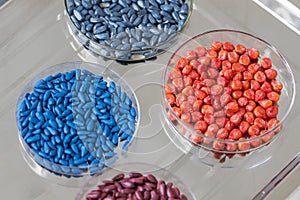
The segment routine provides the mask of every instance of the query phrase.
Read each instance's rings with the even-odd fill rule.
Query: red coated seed
[[[249,48],[247,51],[250,58],[254,60],[258,59],[260,54],[258,50],[254,48]]]
[[[202,137],[198,134],[192,134],[190,137],[191,141],[198,144],[202,142],[203,138],[204,137]]]
[[[267,98],[274,102],[275,102],[279,101],[280,97],[279,93],[275,92],[272,91],[272,92],[267,93]]]
[[[237,72],[244,72],[246,69],[242,64],[238,63],[233,63],[232,65],[232,69]]]
[[[181,91],[184,87],[183,79],[181,78],[176,78],[174,79],[173,79],[172,83],[175,87],[177,91]]]
[[[206,53],[206,48],[204,46],[200,46],[196,48],[195,51],[198,56],[199,57],[204,56]]]
[[[182,94],[184,94],[186,96],[194,96],[194,90],[192,86],[187,86],[182,90]]]
[[[249,100],[248,103],[245,108],[247,112],[252,112],[256,106],[256,104],[253,100]]]
[[[185,58],[181,58],[177,61],[176,68],[182,69],[183,68],[187,65],[188,65],[188,60]]]
[[[243,121],[239,124],[239,128],[242,133],[243,134],[247,133],[250,126],[250,123],[247,121]]]
[[[263,129],[267,128],[266,121],[264,119],[260,118],[256,118],[254,121],[254,125],[255,125],[259,127],[259,129]]]
[[[214,85],[211,87],[211,95],[216,96],[222,94],[223,90],[223,86],[221,85],[216,85],[218,84]]]
[[[189,74],[188,76],[195,80],[196,79],[200,78],[199,77],[199,74],[196,72],[198,71],[192,70]]]
[[[223,128],[219,129],[216,135],[216,138],[219,139],[226,139],[227,138],[229,134],[227,129],[226,128]]]
[[[176,90],[175,86],[172,84],[168,84],[165,86],[165,90],[166,94],[175,94]]]
[[[213,144],[213,148],[216,150],[220,150],[219,151],[224,149],[225,145],[223,142],[219,142],[215,141]]]
[[[236,140],[240,139],[242,136],[242,132],[238,129],[234,128],[236,129],[231,130],[228,137],[229,139]]]
[[[260,90],[257,90],[255,93],[255,102],[256,102],[260,103],[258,102],[262,100],[265,99],[266,95],[264,91]]]
[[[215,68],[209,68],[207,71],[209,77],[213,79],[219,76],[219,71]]]
[[[246,48],[246,47],[240,44],[238,44],[235,46],[235,50],[239,55],[240,53],[240,55],[245,53],[247,49]]]
[[[265,92],[267,93],[272,92],[273,88],[272,90],[272,85],[268,82],[264,82],[261,86],[261,88],[260,89]]]
[[[193,67],[194,66],[188,65],[186,65],[182,70],[182,74],[185,75],[187,75],[192,71]]]
[[[262,83],[266,81],[266,76],[264,72],[260,71],[256,72],[254,75],[254,79],[260,83]]]
[[[271,84],[273,91],[278,92],[280,92],[281,91],[283,87],[282,83],[276,80],[272,80],[271,83]]]
[[[168,102],[172,107],[174,105],[175,101],[175,96],[172,94],[167,94],[166,97]]]
[[[199,66],[208,66],[210,63],[210,58],[206,56],[202,56],[204,57],[200,57],[198,58]]]
[[[255,135],[259,135],[260,131],[260,129],[257,125],[253,124],[255,125],[250,126],[248,130],[248,134],[251,136]]]
[[[240,143],[238,143],[238,149],[242,151],[245,151],[250,149],[250,143],[248,142],[242,142],[247,139],[243,137],[242,137],[240,138],[239,139]]]
[[[235,49],[234,45],[230,42],[224,42],[223,45],[223,49],[227,51],[233,51]]]
[[[262,145],[262,139],[258,138],[257,139],[255,135],[251,136],[250,139],[254,139],[252,138],[256,139],[252,141],[251,140],[250,145],[255,148],[256,147],[260,147],[258,146]]]
[[[249,124],[253,124],[253,123],[255,119],[255,117],[253,113],[251,112],[246,112],[244,115],[244,120],[248,122]]]
[[[179,106],[183,103],[182,102],[186,101],[187,97],[187,96],[181,93],[179,93],[178,95],[177,93],[176,100],[176,105]]]
[[[265,57],[260,60],[260,65],[261,63],[262,68],[267,69],[271,68],[272,67],[272,63],[270,59],[271,58],[267,58]]]
[[[262,118],[266,118],[266,113],[264,108],[260,106],[256,106],[258,107],[254,108],[253,113],[255,116],[256,117]]]
[[[208,125],[207,124],[204,120],[199,120],[201,121],[196,122],[194,126],[194,129],[200,131],[202,133],[204,133],[207,129]]]
[[[268,69],[264,71],[264,72],[266,76],[269,80],[275,79],[277,75],[277,71],[274,69]]]
[[[218,58],[222,61],[226,60],[227,62],[226,58],[227,59],[228,52],[225,50],[220,50],[218,54]]]
[[[229,62],[234,63],[238,62],[239,58],[239,55],[235,52],[228,52],[228,56],[227,54],[228,60]]]
[[[235,125],[237,125],[235,126],[239,125],[242,120],[242,116],[238,114],[235,114],[230,117],[230,121]]]
[[[277,71],[272,68],[272,61],[268,58],[259,58],[260,54],[258,50],[254,48],[247,48],[240,44],[234,45],[229,42],[223,42],[216,41],[207,49],[203,46],[199,46],[194,50],[190,50],[185,53],[185,57],[178,60],[175,69],[171,70],[168,76],[168,83],[165,87],[165,90],[168,102],[172,107],[175,114],[184,122],[199,132],[213,138],[228,140],[240,140],[239,145],[233,144],[226,144],[219,142],[213,142],[209,138],[203,137],[199,134],[190,134],[189,138],[195,143],[203,143],[219,151],[225,150],[232,151],[240,150],[245,151],[259,146],[263,143],[271,140],[274,134],[269,134],[262,139],[253,140],[250,142],[242,142],[243,140],[255,138],[280,122],[277,118],[278,112],[278,107],[277,103],[280,98],[280,93],[283,87],[282,83],[276,80],[277,75]],[[219,161],[223,162],[227,156],[220,154]],[[168,112],[168,116],[174,120],[174,116]],[[169,190],[169,195],[163,196],[163,199],[172,194],[171,190]],[[187,131],[182,129],[183,134]]]
[[[182,113],[188,113],[192,111],[193,111],[192,105],[188,102],[187,101],[183,101],[180,105],[180,110],[181,108]]]
[[[169,78],[169,79],[173,80],[175,78],[180,78],[182,75],[180,69],[176,68],[175,68],[171,70],[168,76]]]
[[[192,66],[193,69],[197,69],[197,67],[198,67],[200,63],[195,59],[193,61],[192,59],[189,63],[191,67]]]
[[[207,129],[207,131],[209,131],[215,134],[218,132],[219,128],[220,127],[216,124],[210,124]]]
[[[211,66],[212,68],[216,68],[217,69],[221,67],[222,63],[221,59],[218,58],[215,58],[211,59],[210,67]]]
[[[238,100],[238,102],[239,106],[244,107],[248,104],[249,101],[248,98],[244,97],[240,97]]]
[[[211,44],[211,49],[218,52],[219,51],[220,51],[223,46],[222,42],[218,41],[216,41]]]
[[[196,52],[191,50],[188,50],[185,55],[184,57],[190,61],[196,58],[197,56]]]
[[[256,63],[254,63],[250,64],[247,68],[247,69],[250,73],[255,74],[257,71],[258,73],[258,71],[260,68],[260,64]]]
[[[217,58],[218,57],[218,53],[215,51],[211,49],[208,49],[207,52],[207,56],[212,59],[213,58]]]
[[[251,80],[250,83],[250,88],[255,91],[259,89],[260,89],[260,83],[256,80]]]
[[[258,100],[259,105],[266,109],[272,106],[273,104],[274,103],[270,100],[268,99],[264,99],[259,101]]]
[[[271,106],[266,109],[266,114],[269,118],[273,118],[277,116],[278,112],[278,107],[276,106]]]
[[[249,65],[251,61],[250,62],[250,57],[246,54],[242,54],[244,55],[241,55],[239,59],[239,63],[245,66],[248,66]]]

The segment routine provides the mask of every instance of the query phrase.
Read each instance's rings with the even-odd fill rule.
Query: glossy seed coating
[[[174,112],[169,111],[168,116],[175,116],[170,118],[174,123],[178,123],[176,116],[190,128],[195,129],[195,134],[184,134],[189,131],[182,125],[183,134],[190,139],[193,143],[197,143],[219,152],[224,150],[229,151],[247,151],[251,147],[255,148],[260,144],[265,143],[260,138],[257,143],[254,139],[267,131],[271,131],[267,124],[272,120],[276,125],[280,123],[277,117],[279,110],[278,102],[280,99],[280,94],[283,88],[283,84],[276,79],[278,71],[273,67],[271,59],[266,57],[260,57],[260,52],[254,48],[248,48],[241,44],[234,45],[230,42],[226,42],[215,41],[209,46],[200,46],[193,50],[187,50],[181,53],[183,56],[178,59],[173,68],[168,71],[165,91],[168,96],[168,102]],[[235,141],[242,144],[239,145],[216,141],[210,138],[215,138],[221,140]],[[269,132],[270,140],[273,136]],[[251,145],[247,140],[251,138]]]
[[[185,200],[188,198],[183,194],[182,194],[178,188],[171,182],[166,182],[163,180],[158,180],[154,175],[150,174],[144,176],[137,172],[138,176],[131,176],[133,175],[126,176],[123,174],[118,174],[111,180],[106,180],[101,182],[103,183],[99,185],[94,189],[88,193],[85,197],[86,200],[90,200],[97,199],[101,200],[106,199],[122,199],[126,200],[133,199],[141,200],[150,199],[164,199],[169,200],[174,199]],[[137,174],[134,171],[133,174]]]
[[[103,1],[81,0],[67,0],[66,3],[67,11],[73,24],[88,38],[97,43],[104,44],[118,50],[141,50],[148,49],[161,44],[171,39],[175,36],[176,32],[181,31],[188,18],[189,10],[188,4],[184,1],[164,0],[165,1],[155,0],[150,2],[146,0],[132,1],[123,0],[115,1]],[[125,59],[133,54],[125,54],[121,51],[117,51],[118,53],[117,57]],[[119,42],[123,42],[130,45],[128,48],[121,48],[123,47],[115,44]],[[139,45],[134,44],[139,43]]]
[[[40,156],[36,161],[43,166],[47,165],[48,170],[58,173],[72,173],[70,172],[65,172],[68,167],[89,166],[93,166],[89,171],[93,173],[103,168],[104,161],[110,159],[116,155],[115,150],[121,141],[130,142],[135,131],[136,118],[137,114],[132,102],[125,92],[122,92],[120,87],[113,82],[107,83],[102,76],[96,75],[86,70],[77,70],[51,75],[44,79],[39,80],[35,85],[32,92],[26,94],[17,111],[19,129],[24,141],[34,152]],[[84,172],[76,170],[79,174]],[[64,169],[58,165],[64,166]]]

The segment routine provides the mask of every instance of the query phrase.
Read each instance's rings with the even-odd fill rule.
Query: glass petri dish
[[[195,200],[196,198],[191,190],[177,177],[169,171],[163,168],[153,165],[142,163],[125,163],[121,165],[116,165],[117,169],[112,168],[104,170],[103,173],[98,174],[98,175],[93,177],[88,180],[78,193],[75,199],[77,200],[81,200],[86,199],[86,197],[91,191],[96,189],[98,185],[102,184],[104,179],[105,180],[112,180],[112,178],[119,174],[124,174],[126,178],[127,177],[129,177],[130,172],[136,172],[140,173],[144,176],[146,176],[150,174],[154,175],[158,181],[161,180],[165,181],[165,183],[173,183],[173,187],[177,187],[179,189],[180,193],[185,195],[187,199],[191,200]]]
[[[27,83],[18,98],[16,110],[16,119],[19,131],[18,135],[22,153],[26,161],[33,170],[39,175],[60,184],[70,186],[79,186],[85,178],[95,174],[108,166],[112,165],[119,160],[125,159],[127,151],[130,147],[138,128],[140,120],[140,110],[138,101],[132,89],[122,77],[106,67],[91,63],[83,62],[68,62],[52,66],[44,70]],[[37,109],[43,113],[43,119],[40,118],[32,105],[31,108],[24,111],[24,107],[28,102],[28,95],[32,94],[37,91],[43,93],[43,89],[42,85],[51,81],[49,91],[57,90],[63,93],[50,94],[45,101],[46,91],[44,97],[38,96],[39,100],[43,99],[46,103],[38,103]],[[64,102],[65,110],[61,108],[60,112],[57,108],[48,109],[49,102],[58,106],[57,102]],[[134,113],[129,121],[130,108],[134,108]],[[121,104],[126,111],[122,110],[122,112],[127,115],[121,116],[121,112],[117,111],[121,109]],[[50,114],[55,115],[55,122],[51,121]],[[115,90],[105,89],[104,84],[109,88],[114,86]],[[107,108],[103,107],[103,102],[107,102]],[[57,83],[58,77],[64,81]],[[62,88],[69,91],[64,94]],[[88,98],[83,97],[82,94],[88,95]],[[66,112],[70,116],[68,119]],[[115,139],[112,138],[114,133]],[[109,119],[107,111],[110,115]],[[125,127],[122,123],[126,123]]]
[[[165,113],[168,120],[175,133],[182,139],[187,141],[194,147],[201,149],[202,153],[213,166],[217,162],[222,164],[231,160],[233,158],[240,158],[259,149],[261,149],[274,141],[285,130],[283,125],[293,106],[295,98],[295,80],[292,71],[290,67],[282,55],[278,52],[276,48],[259,38],[250,34],[244,32],[233,30],[214,30],[197,35],[185,42],[182,46],[177,49],[168,62],[164,75],[164,86],[166,87],[169,82],[170,84],[170,73],[174,70],[179,59],[185,56],[188,51],[195,50],[197,47],[202,46],[208,49],[210,48],[212,43],[216,41],[226,42],[230,42],[235,45],[237,44],[241,44],[248,48],[255,48],[260,52],[260,56],[256,61],[260,62],[263,57],[268,57],[272,61],[274,70],[277,70],[277,75],[276,80],[282,83],[283,88],[280,94],[280,99],[276,104],[278,107],[278,113],[277,118],[280,122],[271,128],[266,130],[263,134],[251,138],[246,136],[243,140],[225,139],[217,139],[216,134],[208,135],[198,130],[194,129],[194,124],[187,124],[180,118],[178,116],[171,106],[164,90],[163,92],[165,108]],[[222,107],[218,110],[225,112],[225,107]],[[226,127],[224,122],[222,126],[217,128],[220,129]],[[213,100],[215,97],[210,94],[208,96]],[[207,55],[201,56],[206,59]]]
[[[98,22],[91,23],[87,20],[83,19],[80,23],[72,14],[76,5],[73,0],[65,0],[66,18],[69,29],[78,42],[93,52],[106,58],[123,61],[136,61],[148,59],[156,56],[164,52],[175,43],[179,34],[183,32],[189,21],[193,7],[192,0],[178,1],[178,5],[185,7],[185,11],[176,12],[172,7],[170,8],[174,11],[164,14],[169,16],[173,19],[161,19],[152,26],[146,26],[146,24],[141,23],[134,25],[130,22],[129,27],[123,27],[122,23],[129,23],[122,18],[115,22],[112,22],[113,27],[109,24],[110,20],[104,14],[97,17]],[[137,18],[144,18],[144,16],[152,15],[152,4],[147,1],[141,1],[145,7],[139,7],[135,9],[131,8],[133,14],[127,13],[126,18],[129,18],[133,15]],[[90,32],[82,28],[82,23],[93,24],[93,27],[101,24],[107,31],[100,32],[108,35],[103,39],[96,39],[97,32]],[[96,9],[105,12],[111,12],[108,10],[118,6],[123,9],[122,4],[110,3],[105,3],[91,4],[91,1],[87,1],[92,5],[91,10],[95,13]],[[181,20],[179,16],[183,15]],[[174,23],[174,26],[170,23]],[[175,20],[178,16],[179,18]]]

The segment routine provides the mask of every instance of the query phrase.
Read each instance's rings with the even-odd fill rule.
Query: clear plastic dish
[[[122,173],[127,177],[128,177],[130,172],[138,172],[145,176],[149,174],[153,175],[157,178],[158,182],[160,180],[164,180],[166,183],[171,182],[173,183],[173,187],[177,187],[179,189],[180,193],[185,195],[186,196],[188,200],[196,200],[196,198],[191,190],[176,176],[169,171],[163,168],[157,167],[158,166],[142,163],[126,163],[121,165],[117,165],[117,169],[112,168],[104,170],[103,173],[97,175],[89,179],[82,188],[77,195],[75,199],[77,200],[81,200],[85,199],[86,195],[96,188],[99,184],[103,184],[102,181],[105,180],[110,180],[115,176],[121,173]]]
[[[119,159],[125,159],[126,154],[134,138],[138,128],[140,120],[139,118],[140,114],[139,104],[134,92],[124,79],[114,72],[106,67],[95,64],[83,62],[66,62],[68,63],[63,63],[52,66],[42,71],[26,84],[17,101],[16,114],[16,119],[19,131],[18,135],[22,153],[26,161],[29,165],[37,174],[60,184],[74,186],[78,186],[83,179],[100,171],[105,167],[113,165]],[[20,114],[21,103],[24,101],[25,95],[32,92],[34,87],[39,80],[44,79],[50,75],[55,76],[56,74],[68,72],[79,69],[82,71],[86,70],[97,76],[102,76],[108,85],[111,80],[118,86],[120,86],[122,92],[125,92],[132,102],[132,106],[136,109],[135,125],[134,123],[135,128],[128,140],[122,140],[118,137],[118,145],[107,151],[113,154],[107,157],[98,158],[97,156],[93,158],[100,160],[98,162],[92,163],[88,163],[82,166],[68,164],[66,165],[58,163],[42,157],[39,153],[40,152],[30,147],[21,133]],[[88,141],[84,141],[90,136],[88,135],[83,137],[78,134],[80,130],[78,125],[75,125],[76,134],[72,135],[72,139],[78,136],[80,142],[75,142],[78,149],[81,142],[81,147],[84,145],[89,153],[95,155],[96,149],[91,150],[87,147]],[[102,134],[98,133],[98,128],[101,127],[99,119],[96,119],[94,126],[97,126],[96,129],[91,129],[90,134],[96,133],[97,128],[97,139],[101,136],[106,137],[103,130]],[[77,92],[72,89],[72,97],[70,97],[72,102],[72,114],[79,112],[74,99],[78,97],[73,95]],[[94,90],[95,94],[90,93],[96,100],[96,87]],[[117,115],[113,115],[118,127]],[[74,124],[77,119],[74,116],[73,120]],[[113,101],[111,101],[111,106],[113,106]],[[42,129],[43,133],[46,129]]]
[[[149,45],[145,44],[141,47],[137,47],[137,49],[130,47],[129,49],[123,50],[117,46],[118,47],[113,47],[108,44],[116,41],[114,40],[119,40],[118,35],[112,36],[105,40],[102,44],[94,39],[86,35],[83,31],[79,29],[72,19],[68,10],[69,10],[68,0],[64,0],[65,4],[66,11],[65,15],[67,15],[66,19],[69,27],[74,37],[77,41],[88,49],[97,54],[107,58],[116,60],[125,61],[135,61],[148,59],[156,56],[162,53],[174,44],[177,40],[178,35],[183,32],[188,23],[193,9],[192,5],[192,0],[188,0],[182,1],[187,4],[189,9],[187,15],[185,22],[180,26],[179,30],[172,31],[169,27],[164,32],[168,33],[166,39],[153,45],[152,46],[149,39]],[[140,33],[146,32],[148,33],[150,29],[146,27],[140,27],[134,26],[128,30]],[[129,40],[130,45],[137,43],[137,41],[132,41],[132,44]],[[164,30],[155,26],[154,29],[157,30]],[[164,25],[164,23],[168,23],[167,21],[163,21],[160,25]],[[147,13],[147,8],[143,10]],[[144,39],[148,40],[145,35]],[[143,39],[143,36],[140,37]],[[105,17],[98,17],[101,18]],[[105,7],[102,8],[105,9]]]
[[[176,67],[177,61],[185,55],[187,51],[194,50],[199,46],[203,46],[208,49],[212,43],[216,41],[225,42],[230,42],[235,45],[237,44],[241,44],[248,48],[256,48],[260,53],[258,61],[263,57],[269,57],[273,64],[273,68],[277,70],[278,73],[276,79],[283,84],[283,88],[280,95],[280,99],[277,103],[279,111],[277,117],[280,121],[278,124],[263,134],[252,138],[247,138],[244,140],[238,140],[218,139],[214,136],[208,136],[201,132],[197,131],[191,126],[183,122],[176,114],[168,102],[165,91],[163,91],[166,115],[173,129],[180,138],[189,142],[194,146],[212,153],[213,157],[222,163],[236,155],[244,156],[249,153],[264,147],[275,140],[280,135],[279,132],[284,134],[284,127],[283,125],[289,114],[293,106],[295,98],[295,80],[292,71],[290,67],[282,55],[271,45],[259,38],[250,34],[233,30],[214,30],[197,35],[187,41],[180,47],[176,51],[172,56],[167,64],[164,76],[164,86],[168,85],[170,71]],[[196,143],[194,139],[198,140]]]

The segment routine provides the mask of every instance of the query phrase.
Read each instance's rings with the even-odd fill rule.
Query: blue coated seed
[[[114,147],[118,145],[121,136],[120,132],[122,128],[128,128],[129,125],[122,125],[121,129],[116,124],[112,109],[118,112],[118,107],[111,106],[112,102],[118,104],[120,100],[125,103],[120,103],[121,111],[128,113],[124,116],[131,115],[131,99],[121,90],[120,86],[116,86],[114,82],[110,82],[109,87],[102,77],[96,76],[88,71],[75,70],[63,74],[59,73],[53,76],[47,77],[47,81],[39,81],[38,88],[30,94],[26,94],[18,115],[22,124],[18,126],[22,136],[27,143],[41,156],[46,159],[49,164],[44,167],[51,166],[50,162],[68,166],[87,166],[90,161],[95,159],[95,156],[104,161],[101,155],[95,151],[95,147],[104,152],[114,151]],[[90,91],[92,80],[93,78],[99,85]],[[107,154],[114,156],[115,152]],[[89,93],[97,93],[94,95],[89,95]],[[100,138],[98,134],[104,134]],[[72,90],[78,91],[73,94]],[[44,92],[41,94],[36,94],[39,92]],[[86,146],[90,152],[84,147]]]

